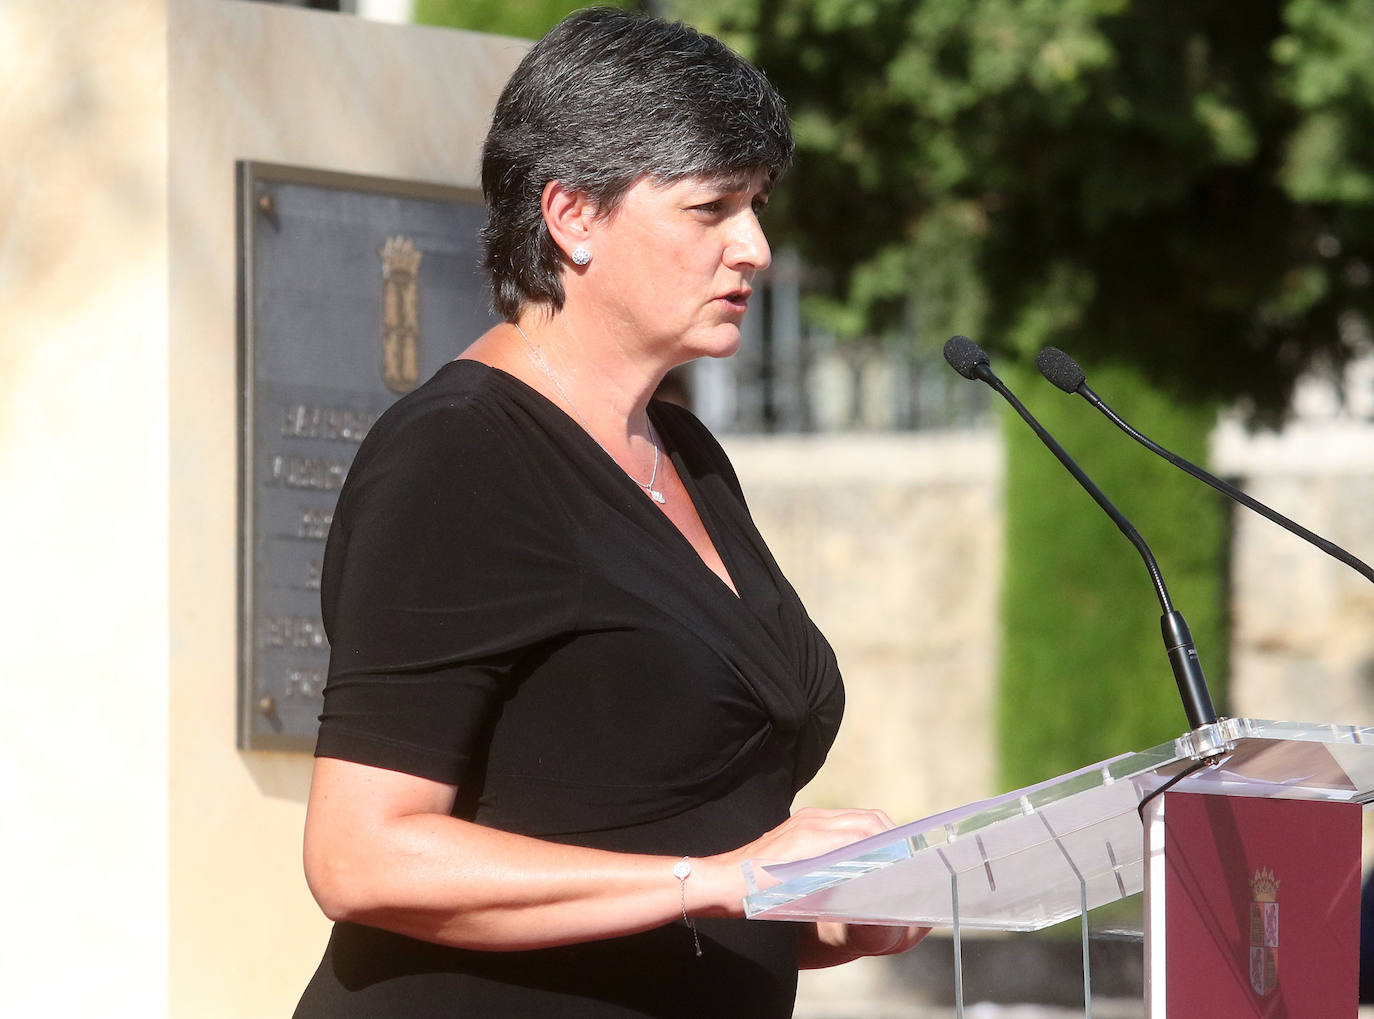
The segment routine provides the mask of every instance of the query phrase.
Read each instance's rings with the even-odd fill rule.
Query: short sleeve
[[[324,620],[332,650],[316,753],[458,784],[528,652],[572,628],[578,614],[578,572],[549,498],[540,490],[538,469],[512,420],[468,396],[415,401],[380,419],[355,459],[339,500],[326,549],[321,586]]]

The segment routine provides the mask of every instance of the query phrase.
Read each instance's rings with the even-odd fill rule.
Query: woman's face
[[[631,187],[614,213],[594,223],[589,244],[593,260],[583,271],[584,292],[598,305],[604,323],[620,335],[620,342],[634,344],[645,353],[676,364],[701,356],[727,357],[739,348],[741,321],[748,306],[754,274],[768,266],[772,255],[757,218],[768,198],[768,177],[763,172],[727,178],[689,178],[665,187],[643,179]]]

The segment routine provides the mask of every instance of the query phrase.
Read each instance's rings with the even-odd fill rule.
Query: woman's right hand
[[[764,879],[763,888],[775,883],[763,868],[769,865],[818,856],[888,830],[895,826],[889,816],[881,810],[804,808],[777,827],[742,848],[709,859],[724,868],[725,896],[736,895],[725,915],[743,915],[744,888],[743,864],[750,860],[755,866],[755,880]],[[892,954],[909,950],[922,940],[930,928],[915,926],[870,926],[830,922],[799,927],[799,962],[805,969],[838,965],[863,956]]]
[[[687,889],[688,909],[698,915],[743,916],[743,898],[748,891],[742,867],[748,860],[765,866],[817,856],[893,828],[895,824],[884,811],[872,809],[827,809],[808,807],[798,811],[781,824],[753,841],[735,850],[706,858],[707,868],[694,867],[694,873],[707,872],[696,889]]]

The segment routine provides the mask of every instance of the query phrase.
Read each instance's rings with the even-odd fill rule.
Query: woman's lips
[[[722,295],[717,299],[723,302],[730,310],[743,314],[747,310],[747,306],[752,290],[739,290]]]

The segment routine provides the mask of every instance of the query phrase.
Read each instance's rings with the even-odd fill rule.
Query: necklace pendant
[[[653,501],[659,504],[663,504],[667,501],[664,495],[661,491],[654,489],[646,489]]]

